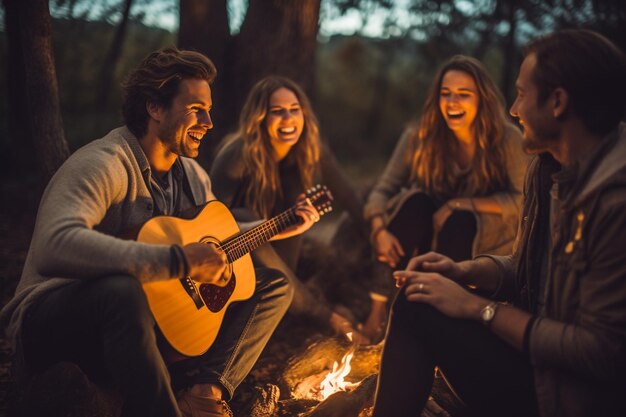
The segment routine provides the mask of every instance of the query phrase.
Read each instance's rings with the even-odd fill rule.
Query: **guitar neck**
[[[275,236],[279,234],[289,227],[297,224],[301,221],[295,213],[295,207],[291,207],[285,211],[247,231],[224,241],[221,247],[226,253],[228,261],[231,263],[265,243]]]

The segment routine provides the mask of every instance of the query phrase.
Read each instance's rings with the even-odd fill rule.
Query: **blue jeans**
[[[212,347],[204,355],[175,363],[168,368],[158,348],[154,319],[149,309],[145,295],[138,280],[129,276],[116,276],[76,282],[47,294],[27,312],[22,331],[22,347],[26,372],[40,372],[56,362],[65,361],[76,362],[92,381],[119,391],[124,398],[122,416],[180,416],[174,394],[175,389],[199,383],[215,383],[222,386],[226,399],[232,397],[234,390],[250,371],[289,305],[293,291],[281,273],[270,269],[256,269],[256,291],[249,300],[232,304],[226,313],[223,325]],[[170,376],[177,386],[172,388]]]

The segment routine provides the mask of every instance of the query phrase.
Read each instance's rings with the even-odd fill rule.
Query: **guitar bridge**
[[[179,280],[185,291],[193,301],[197,309],[203,308],[204,303],[194,283],[190,277],[186,277]]]

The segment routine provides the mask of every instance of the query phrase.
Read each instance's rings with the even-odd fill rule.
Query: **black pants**
[[[452,319],[442,314],[427,304],[407,301],[404,292],[400,291],[393,305],[382,357],[373,417],[405,417],[419,416],[431,392],[435,366],[439,367],[455,391],[477,416],[488,416],[531,417],[537,415],[532,369],[526,357],[475,321]]]
[[[442,204],[423,192],[417,192],[412,194],[405,200],[390,220],[387,229],[398,239],[404,250],[405,254],[399,261],[395,269],[401,270],[405,268],[408,262],[415,253],[422,254],[434,249],[456,261],[472,259],[472,246],[477,230],[477,225],[474,213],[468,211],[454,210],[444,224],[437,236],[436,248],[432,247],[434,232],[432,216]],[[392,269],[385,264],[377,263],[375,267],[372,291],[391,297],[394,291],[393,282],[391,278]]]
[[[43,371],[56,362],[66,361],[77,363],[92,381],[120,392],[124,399],[122,417],[153,416],[174,417],[179,415],[170,376],[181,384],[214,383],[222,386],[227,400],[251,369],[290,303],[292,292],[287,280],[277,271],[269,269],[256,269],[256,291],[250,299],[232,304],[227,312],[217,337],[210,349],[203,355],[175,363],[169,370],[158,348],[154,319],[149,309],[145,295],[138,280],[129,276],[114,276],[76,282],[50,292],[28,310],[22,330],[22,347],[26,372],[35,373]]]

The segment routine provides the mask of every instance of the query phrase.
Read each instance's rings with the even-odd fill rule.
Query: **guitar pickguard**
[[[226,304],[234,292],[236,284],[236,277],[234,272],[227,285],[222,287],[212,284],[200,284],[199,291],[203,301],[211,312],[215,313],[221,310]]]

